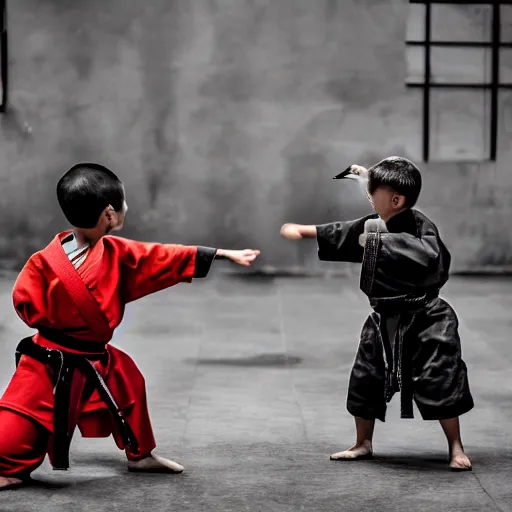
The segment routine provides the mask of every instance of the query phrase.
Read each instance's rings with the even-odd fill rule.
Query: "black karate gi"
[[[317,227],[318,255],[322,261],[362,262],[360,288],[369,298],[373,311],[363,326],[359,347],[350,377],[346,408],[352,415],[367,419],[385,420],[387,404],[397,390],[401,392],[401,418],[413,418],[413,399],[424,420],[444,419],[457,417],[471,410],[474,404],[469,387],[466,365],[462,359],[457,316],[449,304],[437,295],[448,279],[451,256],[441,240],[436,226],[424,214],[410,208],[392,217],[386,224],[388,232],[369,232],[364,249],[359,244],[359,236],[363,233],[365,221],[378,216],[372,215],[354,221],[329,223]]]

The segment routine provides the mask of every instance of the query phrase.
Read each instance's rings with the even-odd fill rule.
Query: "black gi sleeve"
[[[197,250],[195,267],[194,278],[203,278],[207,276],[209,272],[214,259],[218,258],[216,255],[218,249],[207,247],[201,246],[197,246]]]
[[[337,261],[362,263],[364,250],[359,244],[359,236],[364,232],[364,224],[368,219],[377,217],[374,214],[360,219],[350,221],[329,223],[316,226],[317,233],[318,253],[319,259],[323,261]]]

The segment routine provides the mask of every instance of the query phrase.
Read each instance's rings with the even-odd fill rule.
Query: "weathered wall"
[[[316,260],[315,243],[294,244],[278,237],[282,222],[319,223],[368,213],[369,206],[355,184],[332,182],[332,176],[352,162],[368,165],[392,153],[416,158],[420,153],[420,101],[403,87],[406,76],[404,46],[408,0],[191,0],[99,1],[16,0],[9,3],[11,111],[0,117],[0,257],[4,266],[17,266],[67,226],[56,202],[54,187],[63,171],[78,160],[94,160],[110,166],[126,183],[130,210],[124,235],[141,239],[244,248],[250,246],[262,249],[261,266],[329,268]],[[510,217],[512,177],[507,165],[512,149],[502,115],[500,135],[500,162],[496,165],[423,165],[425,186],[419,206],[439,223],[453,254],[454,269],[483,264],[506,265],[512,260]]]

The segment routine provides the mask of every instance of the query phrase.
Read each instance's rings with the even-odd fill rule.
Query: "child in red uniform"
[[[116,327],[120,324],[127,303],[179,283],[207,276],[214,258],[226,258],[247,267],[257,258],[259,250],[226,250],[201,247],[140,242],[107,235],[122,228],[127,209],[123,184],[113,172],[98,164],[78,164],[69,170],[58,183],[57,192],[60,206],[74,230],[58,234],[47,247],[31,256],[18,277],[13,292],[14,306],[21,319],[29,326],[39,331],[35,336],[20,343],[18,366],[0,402],[0,489],[22,484],[43,461],[47,452],[55,469],[67,469],[69,444],[76,425],[84,437],[107,437],[112,433],[118,447],[127,451],[128,470],[182,472],[183,466],[152,453],[156,446],[148,413],[144,378],[131,358],[121,350],[108,344]],[[57,417],[59,425],[65,424],[64,434],[57,440]],[[55,357],[62,362],[55,366]]]

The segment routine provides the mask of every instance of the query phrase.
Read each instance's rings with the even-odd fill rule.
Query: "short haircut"
[[[387,187],[397,193],[405,197],[407,207],[413,207],[417,201],[421,190],[422,182],[421,174],[417,166],[407,159],[402,157],[393,156],[384,159],[373,166],[369,169],[368,188],[369,193],[373,194],[378,187]]]
[[[95,228],[102,212],[110,205],[118,212],[122,210],[125,198],[123,184],[115,174],[104,166],[93,163],[79,163],[70,168],[60,179],[57,185],[57,195],[59,203],[66,218],[71,225],[78,228]]]

